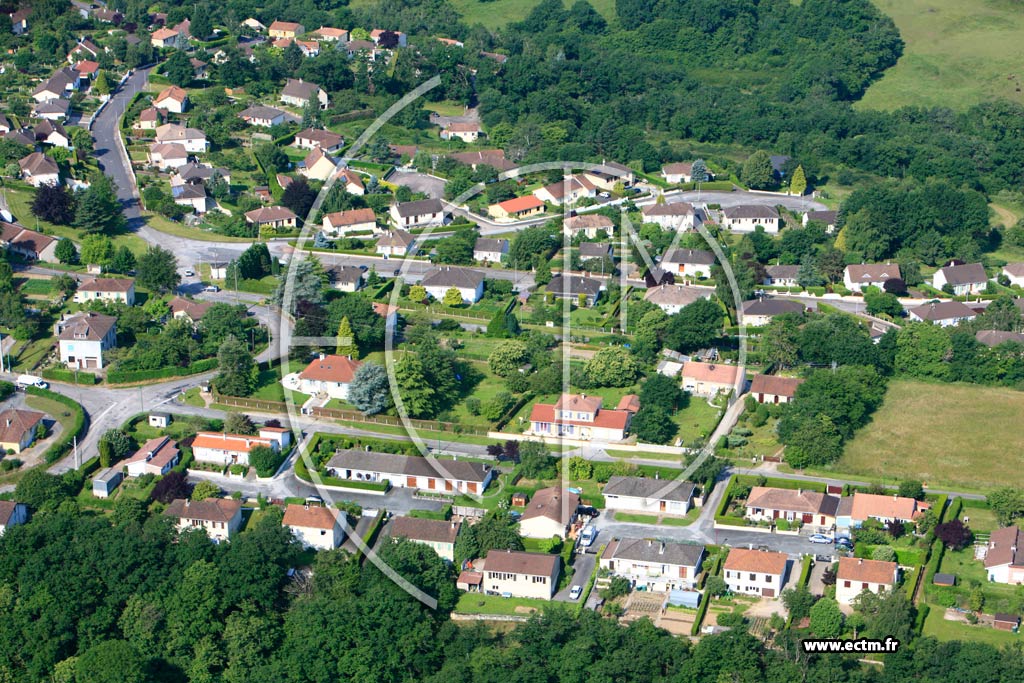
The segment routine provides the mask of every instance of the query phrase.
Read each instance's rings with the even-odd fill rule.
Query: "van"
[[[579,538],[580,544],[583,547],[590,547],[596,540],[598,533],[596,528],[592,526],[586,526],[582,531]]]
[[[17,377],[16,381],[16,385],[22,388],[30,386],[34,386],[42,389],[46,389],[49,387],[48,383],[39,377],[31,375],[24,374]]]

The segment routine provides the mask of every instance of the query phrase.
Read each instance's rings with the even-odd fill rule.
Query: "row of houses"
[[[856,492],[852,495],[843,497],[837,495],[799,488],[789,489],[756,486],[752,488],[745,503],[745,517],[755,522],[784,520],[788,522],[796,522],[824,531],[838,530],[844,532],[857,528],[870,519],[883,523],[913,523],[930,507],[929,503],[906,497]]]

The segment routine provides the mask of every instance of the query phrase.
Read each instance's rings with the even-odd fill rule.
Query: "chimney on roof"
[[[322,351],[319,355],[319,360],[323,361],[324,359],[325,361],[325,355]]]
[[[798,490],[798,496],[802,495],[802,488],[798,487],[797,492]]]
[[[659,555],[663,555],[665,551],[666,544],[662,541],[660,544],[659,551]]]
[[[185,501],[185,506],[186,508],[190,507],[190,499],[186,498]]]
[[[863,563],[863,559],[858,559],[858,565],[862,565]]]

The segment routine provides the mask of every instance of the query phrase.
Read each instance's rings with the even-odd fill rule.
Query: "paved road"
[[[563,590],[557,592],[553,598],[555,601],[568,602],[577,602],[570,598],[569,594],[572,587],[578,585],[584,589],[592,573],[596,570],[598,562],[598,558],[595,552],[579,554],[578,552],[574,557],[572,566],[573,570],[572,579]],[[596,551],[597,543],[590,547]]]

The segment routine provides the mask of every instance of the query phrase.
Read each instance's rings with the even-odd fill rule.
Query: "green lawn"
[[[678,455],[659,453],[636,451],[629,451],[610,449],[604,449],[607,454],[612,457],[626,459],[633,459],[664,460],[662,461],[681,463],[682,457]]]
[[[635,523],[642,524],[656,524],[658,519],[657,515],[648,515],[633,513],[627,513],[616,511],[614,514],[614,519],[619,522]]]
[[[1005,631],[998,630],[985,626],[973,626],[968,624],[944,620],[944,609],[938,606],[932,605],[923,627],[923,635],[933,637],[941,641],[956,640],[982,642],[998,647],[1014,643],[1019,643],[1022,639],[1020,635]]]
[[[185,226],[184,224],[172,221],[163,216],[146,211],[146,221],[149,226],[161,232],[176,236],[203,241],[251,243],[252,239],[248,238],[229,236]]]
[[[183,397],[183,402],[187,405],[195,407],[205,407],[205,402],[202,397],[199,387],[193,387],[184,392]]]
[[[48,337],[27,342],[17,341],[13,355],[15,359],[14,368],[19,371],[29,370],[46,357],[50,350],[54,345],[53,338]]]
[[[18,291],[25,295],[32,295],[45,296],[53,293],[53,283],[51,279],[30,278],[22,281]]]
[[[551,604],[549,601],[539,599],[519,598],[505,598],[498,596],[491,596],[478,593],[465,593],[460,597],[454,612],[469,614],[515,615],[517,614],[528,615],[537,610],[542,610]]]
[[[416,433],[425,441],[429,443],[444,442],[454,442],[488,446],[496,441],[488,437],[431,430],[417,429]],[[345,420],[333,420],[337,423],[370,432],[379,433],[384,439],[389,435],[408,436],[408,431],[404,425],[388,425]]]
[[[465,112],[465,104],[451,101],[443,101],[441,102],[427,102],[423,104],[423,109],[431,112],[435,112],[443,116],[462,116]]]
[[[1007,457],[1024,451],[1024,432],[1006,426],[1017,424],[1024,413],[1024,393],[1008,389],[961,384],[932,384],[913,381],[898,380],[890,382],[884,402],[869,425],[860,431],[847,446],[844,455],[831,471],[878,478],[882,474],[888,482],[917,478],[932,487],[953,487],[971,490],[985,490],[1007,485],[1024,486],[1024,472],[1017,457]]]
[[[967,525],[975,532],[989,533],[999,527],[995,513],[991,510],[986,508],[966,507],[961,510],[960,518],[968,517]]]
[[[43,412],[60,423],[62,430],[61,434],[66,434],[69,430],[73,428],[74,416],[68,407],[54,400],[40,396],[28,395],[25,400],[26,406]]]
[[[690,443],[697,440],[706,440],[714,430],[721,410],[708,404],[705,399],[698,397],[691,397],[689,406],[673,415],[673,420],[680,428],[675,438],[682,439],[684,444]]]
[[[870,87],[858,107],[866,109],[893,109],[903,106],[941,106],[961,109],[997,98],[1023,102],[1021,64],[1024,59],[1024,15],[1017,4],[1000,0],[978,0],[967,3],[954,0],[873,0],[875,5],[894,20],[906,45],[903,56],[881,79]]]
[[[1017,595],[1017,587],[1012,585],[989,582],[983,563],[974,558],[973,547],[965,550],[954,552],[948,551],[944,553],[939,571],[956,575],[958,584],[953,588],[931,588],[934,593],[954,593],[960,598],[961,606],[966,606],[968,598],[974,586],[979,586],[985,598],[983,611],[987,613],[1000,612],[1018,613],[1021,609],[1022,598]]]

